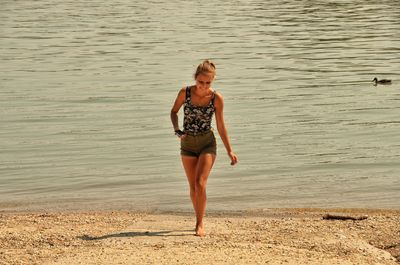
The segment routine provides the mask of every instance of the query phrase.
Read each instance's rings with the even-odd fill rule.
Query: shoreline
[[[20,201],[6,202],[0,202],[0,214],[11,213],[42,213],[46,212],[53,213],[70,213],[93,212],[134,212],[141,213],[164,214],[192,214],[193,212],[191,206],[184,208],[179,207],[175,210],[164,209],[154,206],[147,207],[143,206],[138,207],[134,206],[130,203],[122,202],[114,202],[106,204],[100,204],[96,201],[88,200],[78,200],[74,201],[68,200],[67,202],[57,201],[42,201],[24,202]],[[209,208],[206,210],[206,214],[213,215],[239,215],[243,214],[250,215],[264,215],[268,213],[289,212],[292,214],[295,212],[299,213],[342,212],[372,212],[376,213],[381,212],[400,212],[400,206],[392,207],[369,207],[371,208],[361,207],[324,206],[298,207],[280,207],[258,208],[240,208],[239,210],[221,209],[216,208],[216,209]]]
[[[165,264],[230,264],[234,263],[247,264],[400,264],[400,210],[372,209],[356,209],[282,208],[219,213],[213,212],[206,214],[205,221],[207,235],[202,238],[194,236],[194,215],[189,212],[101,211],[8,212],[0,212],[0,260],[5,264]],[[326,220],[322,218],[326,213],[353,216],[368,215],[367,219],[358,221],[348,220]]]

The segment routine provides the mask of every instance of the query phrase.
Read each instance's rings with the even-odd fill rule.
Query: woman
[[[184,169],[187,176],[190,187],[190,195],[196,216],[195,236],[205,236],[203,220],[205,214],[206,202],[206,188],[207,180],[216,158],[216,142],[211,124],[213,114],[215,113],[218,132],[223,142],[227,152],[231,160],[231,165],[235,165],[238,161],[236,154],[233,152],[225,125],[224,121],[223,110],[224,104],[222,95],[214,90],[211,86],[216,74],[216,69],[214,64],[210,60],[206,60],[197,67],[194,77],[197,84],[180,89],[171,111],[171,119],[176,135],[180,138],[181,144],[181,157]],[[184,112],[183,131],[179,130],[178,119],[178,113],[182,105],[184,105]]]

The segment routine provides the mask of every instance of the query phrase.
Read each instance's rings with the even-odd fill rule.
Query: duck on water
[[[373,81],[375,85],[380,84],[391,84],[392,81],[388,79],[384,79],[378,80],[376,76],[373,80]]]

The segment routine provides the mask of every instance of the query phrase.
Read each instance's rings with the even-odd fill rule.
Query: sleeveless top
[[[194,135],[206,132],[212,129],[211,124],[213,115],[215,111],[214,101],[215,99],[215,90],[213,93],[212,98],[207,106],[197,106],[192,104],[191,97],[191,88],[186,86],[186,96],[184,106],[184,118],[183,125],[184,131]]]

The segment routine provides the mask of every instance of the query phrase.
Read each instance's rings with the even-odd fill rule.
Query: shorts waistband
[[[185,134],[193,136],[197,136],[209,134],[211,132],[213,132],[213,130],[207,130],[209,131],[201,132],[196,132],[184,131]]]

